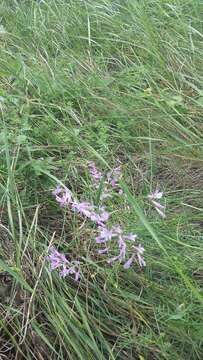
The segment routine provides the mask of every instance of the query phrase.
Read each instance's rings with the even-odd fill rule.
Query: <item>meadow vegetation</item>
[[[0,315],[0,359],[103,360],[195,360],[203,358],[203,297],[202,293],[203,275],[203,123],[202,119],[203,97],[203,4],[200,0],[0,0]],[[70,206],[60,207],[52,193],[57,185],[70,190],[77,199],[100,205],[105,176],[118,166],[122,169],[118,184],[122,191],[114,191],[104,204],[109,214],[109,226],[120,225],[126,234],[137,234],[136,245],[143,244],[146,266],[140,267],[136,260],[127,270],[119,261],[108,264],[106,254],[99,254],[96,242],[97,228],[93,222],[71,210]],[[80,262],[80,279],[75,279],[71,274],[63,278],[57,270],[50,272],[49,251],[53,246],[69,260]],[[160,216],[147,195],[157,190],[163,192],[162,203],[165,207],[165,218]],[[96,188],[92,182],[88,165],[93,162],[103,175]],[[116,255],[115,244],[110,245],[112,254]]]

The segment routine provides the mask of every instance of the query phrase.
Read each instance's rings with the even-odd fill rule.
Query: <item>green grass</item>
[[[0,253],[0,314],[0,352],[2,359],[15,359],[148,360],[194,360],[203,358],[203,297],[202,293],[203,273],[202,251],[203,247],[202,219],[203,171],[203,125],[202,118],[203,96],[203,29],[201,0],[86,0],[0,0]],[[128,232],[136,232],[145,248],[147,267],[142,271],[135,265],[126,272],[120,265],[106,266],[104,258],[95,257],[94,228],[80,220],[69,211],[65,212],[58,207],[51,194],[58,181],[66,185],[82,198],[94,198],[87,169],[87,160],[94,160],[99,168],[104,170],[114,167],[118,160],[122,165],[123,178],[122,185],[126,195],[125,200],[116,197],[108,202],[113,224],[119,222]],[[60,279],[56,271],[49,274],[46,256],[51,243],[73,257],[80,256],[82,264],[82,280],[77,284],[70,278]],[[146,195],[157,186],[164,190],[167,208],[167,218],[163,221],[149,205]]]

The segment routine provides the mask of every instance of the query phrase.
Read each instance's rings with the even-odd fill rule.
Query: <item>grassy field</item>
[[[0,241],[0,359],[77,360],[192,360],[203,359],[203,217],[203,123],[202,118],[203,96],[203,5],[202,0],[0,0]],[[69,206],[60,207],[52,193],[58,184],[71,190],[75,197],[99,205],[104,180],[97,189],[93,188],[87,161],[94,161],[98,169],[105,174],[120,165],[122,177],[119,183],[124,193],[115,192],[105,203],[110,216],[108,226],[120,225],[125,233],[135,233],[139,236],[135,243],[144,245],[146,266],[141,268],[136,260],[128,270],[118,261],[107,264],[108,254],[98,255],[95,240],[97,229],[94,223],[72,211]],[[50,272],[47,256],[52,245],[71,261],[80,260],[81,278],[77,282],[71,274],[63,279],[57,270]],[[166,218],[161,218],[147,195],[157,189],[165,193],[160,202],[166,206]],[[110,253],[116,255],[115,243],[111,242]]]

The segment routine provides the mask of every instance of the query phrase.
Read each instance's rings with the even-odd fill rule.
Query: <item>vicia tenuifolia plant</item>
[[[78,199],[74,198],[72,193],[68,188],[58,185],[52,193],[54,195],[57,202],[63,208],[68,207],[79,216],[87,219],[96,225],[97,237],[94,239],[97,246],[96,253],[106,257],[106,263],[111,264],[118,262],[122,264],[124,269],[127,269],[131,267],[133,263],[137,263],[140,267],[144,267],[146,264],[143,255],[145,248],[140,244],[135,244],[138,238],[137,234],[130,233],[126,234],[119,224],[111,226],[108,223],[110,219],[110,215],[105,206],[104,203],[107,198],[111,198],[114,192],[122,196],[123,192],[119,184],[121,177],[121,166],[117,167],[105,174],[99,171],[93,161],[88,163],[89,172],[92,179],[92,185],[95,189],[99,189],[102,180],[103,181],[101,194],[100,195],[101,205],[97,206],[87,201],[79,201]],[[80,279],[80,260],[75,260],[69,261],[64,254],[59,253],[54,247],[51,247],[49,256],[46,258],[50,263],[50,272],[58,268],[60,277],[65,277],[68,275],[73,275],[76,281]],[[165,217],[165,206],[161,205],[157,200],[161,199],[164,194],[158,190],[148,195],[148,198],[162,218]],[[117,254],[111,255],[116,246]]]

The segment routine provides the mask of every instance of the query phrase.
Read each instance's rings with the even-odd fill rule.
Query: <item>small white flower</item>
[[[157,199],[158,200],[162,198],[163,196],[163,192],[160,192],[158,189],[148,195],[148,197],[150,200]]]
[[[3,25],[0,25],[0,34],[6,34],[6,30]]]
[[[163,192],[162,192],[157,189],[155,191],[150,193],[148,196],[148,198],[151,202],[155,209],[162,218],[165,218],[166,216],[164,210],[165,212],[165,206],[161,204],[157,201],[155,200],[160,200],[163,196]]]

